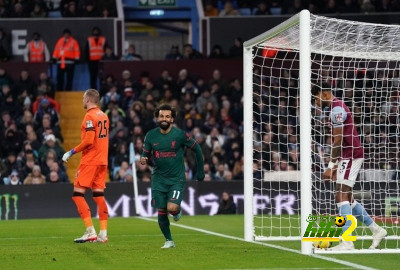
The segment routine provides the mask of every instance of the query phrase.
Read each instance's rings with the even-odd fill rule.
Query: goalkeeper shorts
[[[105,189],[105,185],[107,174],[107,165],[88,165],[80,164],[77,170],[75,177],[74,186],[77,187],[84,187],[94,189]]]

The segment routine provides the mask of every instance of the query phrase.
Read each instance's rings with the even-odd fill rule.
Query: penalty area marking
[[[241,241],[249,243],[261,245],[281,250],[298,254],[303,255],[301,251],[280,246],[266,243],[258,242],[254,242],[256,241],[250,242],[246,241],[242,238],[232,236],[214,232],[198,228],[180,224],[175,223],[171,223],[171,225],[190,230],[192,230],[215,236],[234,240]],[[311,257],[340,264],[362,270],[375,270],[375,268],[365,266],[339,259],[327,257],[315,254],[312,254]],[[136,217],[136,218],[148,221],[155,222],[159,222],[155,219],[143,217]]]

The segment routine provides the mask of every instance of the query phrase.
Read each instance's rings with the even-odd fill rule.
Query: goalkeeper
[[[329,180],[336,181],[335,201],[336,201],[340,216],[354,215],[358,221],[362,222],[368,226],[373,235],[373,242],[369,249],[375,249],[387,234],[386,230],[376,224],[361,204],[354,200],[352,190],[364,160],[364,151],[362,146],[350,111],[344,102],[335,97],[332,93],[330,86],[324,85],[320,88],[315,86],[312,90],[312,94],[315,98],[315,105],[321,109],[330,108],[330,118],[332,126],[333,143],[331,149],[331,159],[329,163],[328,168],[323,174],[323,180]],[[354,243],[350,241],[342,241],[340,244],[330,249],[333,250],[349,250],[354,249]],[[346,222],[343,228],[343,232],[350,227],[350,222]]]
[[[146,164],[150,155],[154,161],[151,184],[152,198],[152,206],[158,209],[158,224],[166,240],[165,244],[161,248],[174,248],[175,244],[171,235],[168,213],[172,215],[175,222],[180,219],[182,212],[180,205],[183,197],[186,180],[184,162],[184,147],[186,146],[195,151],[197,164],[196,179],[200,181],[204,180],[204,172],[203,157],[201,149],[195,140],[181,130],[172,125],[177,112],[170,105],[164,104],[157,108],[154,113],[159,127],[153,129],[148,132],[145,137],[142,155],[140,161],[142,165]]]

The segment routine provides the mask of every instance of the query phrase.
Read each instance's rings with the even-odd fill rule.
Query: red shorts
[[[80,164],[77,170],[75,177],[74,186],[77,187],[84,187],[94,189],[105,189],[105,186],[107,174],[107,165],[84,165]]]

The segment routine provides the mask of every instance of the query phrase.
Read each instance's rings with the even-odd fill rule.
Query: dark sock
[[[162,211],[158,211],[158,222],[160,229],[162,232],[167,241],[171,241],[173,240],[171,235],[170,228],[170,223],[168,217],[167,212]]]

